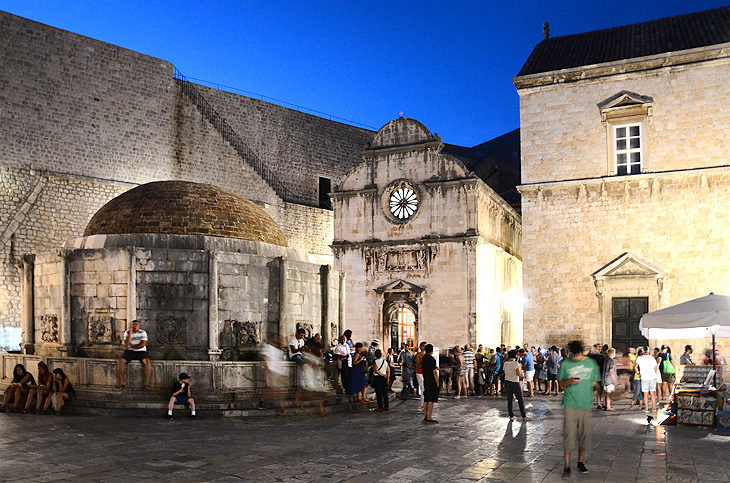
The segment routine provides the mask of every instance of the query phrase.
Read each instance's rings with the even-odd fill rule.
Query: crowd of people
[[[433,405],[440,396],[458,399],[470,397],[506,396],[509,420],[516,419],[513,404],[516,399],[522,420],[529,420],[525,406],[525,398],[563,395],[563,404],[568,396],[565,368],[576,355],[569,347],[504,346],[487,348],[480,344],[475,348],[468,344],[440,350],[424,341],[415,349],[406,344],[383,351],[379,339],[375,338],[370,343],[354,342],[351,329],[344,331],[333,350],[326,351],[320,333],[306,339],[305,329],[298,329],[287,344],[277,335],[272,335],[260,350],[266,373],[266,385],[257,407],[262,410],[272,403],[284,414],[284,397],[291,383],[289,361],[296,363],[298,387],[291,407],[300,407],[303,400],[317,400],[321,415],[325,415],[324,403],[330,388],[325,366],[329,362],[337,365],[342,389],[359,403],[369,404],[367,397],[368,385],[374,389],[378,412],[389,411],[389,394],[399,371],[402,384],[401,398],[419,398],[424,413],[424,422],[433,424]],[[670,399],[676,376],[677,364],[713,364],[711,350],[695,362],[692,347],[688,345],[677,362],[669,346],[652,349],[645,347],[631,348],[624,354],[604,344],[595,344],[584,353],[586,359],[594,362],[598,374],[596,384],[590,383],[592,400],[597,410],[614,411],[613,402],[627,392],[632,394],[630,408],[653,410]],[[5,391],[0,411],[46,414],[50,407],[60,416],[63,405],[75,401],[76,393],[68,377],[59,367],[51,372],[45,362],[39,362],[36,379],[21,363],[14,367],[12,382]],[[124,352],[118,361],[119,387],[125,389],[126,364],[136,359],[144,365],[145,388],[149,389],[150,361],[147,350],[147,335],[135,319],[122,337]],[[192,418],[196,417],[191,378],[182,372],[170,391],[167,416],[171,420],[175,404],[190,408]],[[718,369],[722,370],[725,362],[717,352]],[[585,401],[581,400],[580,409],[585,410]]]

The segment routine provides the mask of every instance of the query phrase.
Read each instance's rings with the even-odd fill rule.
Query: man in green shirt
[[[591,412],[593,401],[593,383],[601,381],[598,366],[595,361],[584,354],[584,347],[581,341],[572,341],[568,347],[572,358],[562,361],[559,371],[558,378],[560,387],[564,389],[563,401],[564,411],[564,476],[570,477],[570,461],[573,448],[578,445],[578,460],[577,469],[582,473],[589,473],[583,461],[586,448],[590,445],[591,427]]]

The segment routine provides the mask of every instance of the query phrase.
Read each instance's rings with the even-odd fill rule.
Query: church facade
[[[604,342],[621,349],[650,342],[653,347],[665,342],[681,351],[684,341],[645,341],[637,329],[642,314],[714,292],[730,293],[730,243],[730,94],[730,6],[713,10],[588,33],[546,39],[537,45],[514,82],[520,97],[522,157],[523,272],[526,303],[524,311],[525,339],[533,343],[551,344],[579,338],[591,343]],[[705,347],[707,341],[695,341],[697,347]]]
[[[520,254],[521,223],[519,214],[457,158],[443,152],[444,144],[437,135],[433,135],[418,121],[401,117],[383,126],[363,153],[364,162],[349,173],[333,192],[335,269],[343,275],[344,319],[358,340],[381,339],[385,348],[426,341],[442,348],[480,343],[492,348],[502,342],[514,344],[522,342],[522,317],[520,304],[522,264]]]

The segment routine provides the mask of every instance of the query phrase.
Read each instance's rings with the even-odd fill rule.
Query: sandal
[[[47,414],[45,410],[42,410],[37,413],[41,415],[45,415]]]
[[[0,413],[5,413],[7,411],[5,406],[1,406],[3,407],[0,407]]]
[[[56,416],[61,416],[61,412],[60,411],[56,411]]]
[[[150,386],[149,385],[145,385],[145,390],[149,390],[148,391],[150,390]]]

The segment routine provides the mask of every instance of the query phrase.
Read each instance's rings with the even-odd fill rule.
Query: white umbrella
[[[643,336],[649,339],[679,339],[712,337],[713,347],[713,368],[716,368],[715,347],[715,337],[730,337],[730,296],[716,295],[711,293],[707,296],[698,298],[646,314],[641,318],[639,327]]]

